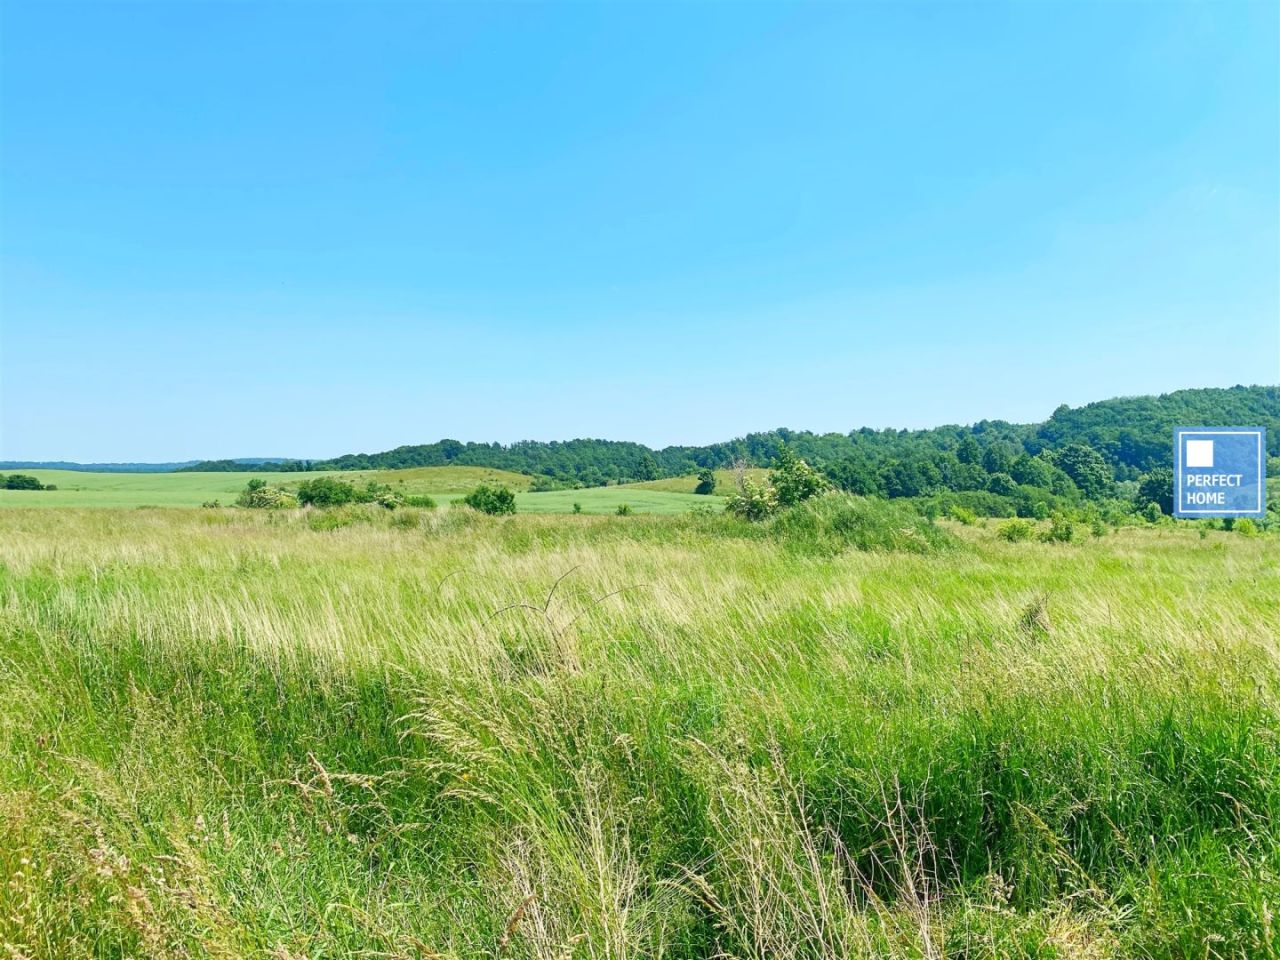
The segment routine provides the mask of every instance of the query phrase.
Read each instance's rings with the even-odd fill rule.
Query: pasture
[[[640,513],[682,513],[697,507],[721,507],[722,498],[697,496],[691,492],[696,481],[667,481],[668,486],[634,485],[529,493],[532,476],[480,467],[450,466],[381,471],[377,470],[294,473],[253,472],[233,473],[109,473],[32,469],[9,471],[25,473],[58,488],[51,491],[0,490],[0,507],[197,507],[212,500],[230,506],[253,476],[290,490],[306,479],[329,475],[361,485],[371,480],[406,494],[428,494],[441,503],[453,502],[481,483],[504,485],[516,492],[519,512],[542,513],[570,513],[577,502],[585,513],[614,513],[621,503]]]
[[[19,509],[0,512],[0,935],[10,957],[495,958],[1179,958],[1275,956],[1280,882],[1280,555],[1272,538],[1170,527],[1129,528],[1072,544],[1004,543],[982,526],[941,531],[921,552],[814,552],[801,540],[718,516],[482,516],[466,510],[371,510],[319,527],[316,511]]]

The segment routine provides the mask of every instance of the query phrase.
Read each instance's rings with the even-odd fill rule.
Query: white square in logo
[[[1184,466],[1191,468],[1212,468],[1214,464],[1214,440],[1192,440],[1188,439],[1186,443]]]

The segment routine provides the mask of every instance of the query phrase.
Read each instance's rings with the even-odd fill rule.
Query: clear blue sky
[[[0,78],[0,458],[153,461],[243,455],[326,456],[450,438],[505,441],[593,436],[655,443],[706,442],[777,426],[822,430],[1044,418],[1058,404],[1187,387],[1280,382],[1280,5],[1272,3],[962,4],[199,4],[3,2]]]

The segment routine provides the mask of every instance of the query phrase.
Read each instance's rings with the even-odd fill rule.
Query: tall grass
[[[981,527],[942,532],[878,514],[870,525],[819,514],[785,530],[746,528],[721,517],[482,517],[451,509],[314,530],[302,514],[159,511],[25,511],[0,515],[0,938],[11,957],[510,957],[515,958],[1268,957],[1280,950],[1275,912],[1280,901],[1280,562],[1275,539],[1140,528],[1080,544],[1005,543]]]

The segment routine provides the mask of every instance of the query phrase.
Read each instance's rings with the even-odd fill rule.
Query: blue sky
[[[1045,418],[1056,405],[1185,387],[1280,382],[1280,8],[1273,3],[985,4],[202,4],[3,3],[0,44],[0,458],[158,460],[251,455],[326,456],[448,438],[503,441],[596,436],[657,444],[708,442],[778,425],[819,430]]]

